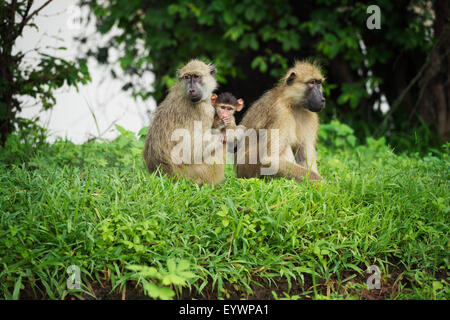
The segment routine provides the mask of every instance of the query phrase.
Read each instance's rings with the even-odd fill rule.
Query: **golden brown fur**
[[[309,174],[309,180],[322,180],[317,168],[316,157],[316,147],[317,132],[319,127],[318,114],[304,108],[304,98],[307,87],[304,83],[311,79],[318,79],[323,80],[324,78],[318,66],[308,62],[297,62],[286,74],[275,87],[267,92],[249,108],[241,123],[245,128],[261,129],[279,129],[279,141],[272,141],[269,130],[267,148],[269,154],[272,143],[279,143],[279,169],[276,175],[295,179],[301,182],[303,177]],[[262,165],[259,156],[257,164],[248,164],[249,147],[257,149],[258,145],[250,146],[246,139],[246,155],[245,164],[237,164],[237,177],[260,177],[260,169],[267,166]],[[294,82],[288,86],[286,81],[293,71],[296,76]]]
[[[187,129],[191,137],[191,145],[194,149],[194,121],[201,121],[202,125],[202,132],[210,130],[212,126],[215,111],[211,104],[211,97],[212,91],[216,89],[217,83],[215,79],[211,74],[211,66],[204,63],[198,60],[192,60],[177,72],[179,80],[171,87],[167,96],[161,104],[157,107],[145,141],[144,158],[149,171],[153,172],[160,169],[162,173],[179,178],[181,176],[192,179],[199,184],[205,183],[210,184],[216,184],[222,182],[224,178],[224,164],[210,164],[203,162],[199,164],[194,164],[194,150],[191,154],[190,163],[175,164],[171,156],[171,151],[179,142],[170,140],[175,129]],[[202,81],[203,95],[201,101],[193,103],[186,97],[184,84],[181,80],[185,74],[195,74],[202,77]],[[212,141],[204,141],[203,149],[205,149],[205,145]],[[222,149],[222,145],[219,140],[217,147]]]

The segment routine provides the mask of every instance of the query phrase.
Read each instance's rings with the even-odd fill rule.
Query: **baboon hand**
[[[226,116],[221,119],[225,124],[226,125],[232,124],[233,120],[234,120],[233,117],[234,116]]]

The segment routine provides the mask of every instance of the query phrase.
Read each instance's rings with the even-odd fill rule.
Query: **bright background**
[[[40,111],[41,106],[33,101],[25,99],[26,103],[19,116],[32,119],[39,117],[38,123],[50,130],[49,140],[53,141],[56,137],[66,137],[76,143],[81,143],[90,138],[100,136],[106,139],[111,139],[119,135],[113,124],[118,124],[130,131],[137,132],[148,123],[150,113],[155,107],[155,102],[151,99],[145,101],[133,99],[130,94],[121,90],[125,82],[121,79],[113,79],[105,67],[90,59],[88,65],[92,80],[88,85],[80,85],[78,92],[75,88],[65,87],[55,93],[56,103],[55,107],[48,111]],[[25,29],[22,37],[17,41],[15,49],[24,52],[31,51],[26,56],[27,63],[35,64],[36,54],[30,50],[37,48],[47,53],[73,61],[77,55],[78,48],[73,38],[82,32],[94,34],[95,29],[93,25],[88,28],[81,29],[76,22],[76,17],[80,14],[74,6],[75,1],[65,0],[59,0],[51,3],[38,14],[34,20],[39,29],[29,28]],[[31,11],[41,6],[45,1],[40,0],[35,2]],[[150,87],[153,80],[153,75],[149,74],[145,79]],[[67,47],[65,51],[52,49],[52,48]],[[116,74],[121,74],[119,69]]]

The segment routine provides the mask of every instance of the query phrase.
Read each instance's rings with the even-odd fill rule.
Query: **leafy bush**
[[[218,68],[218,79],[221,91],[228,91],[244,99],[247,107],[279,79],[296,59],[313,58],[322,65],[327,79],[324,88],[327,99],[327,108],[322,112],[326,119],[335,118],[351,126],[361,142],[376,132],[376,137],[386,136],[387,142],[395,147],[396,151],[416,150],[424,153],[429,146],[436,148],[449,139],[447,115],[449,97],[445,88],[449,72],[447,23],[448,1],[374,0],[370,4],[354,1],[320,0],[289,1],[211,0],[155,2],[115,0],[104,3],[92,0],[81,1],[87,6],[95,19],[98,33],[105,36],[105,41],[92,41],[87,37],[81,37],[80,42],[86,53],[106,65],[120,65],[126,76],[134,75],[124,87],[135,95],[162,100],[175,79],[175,71],[190,58],[197,57],[214,62]],[[368,28],[366,22],[371,15],[367,10],[370,5],[376,5],[381,11],[381,30]],[[140,75],[150,71],[155,75],[155,81],[150,88]],[[385,101],[391,109],[386,115],[381,112],[380,104]],[[116,34],[108,33],[116,27],[123,31]],[[441,92],[443,99],[436,99],[434,92]],[[120,48],[116,54],[110,48]],[[419,139],[415,142],[414,131]],[[430,132],[422,130],[426,126]]]
[[[172,299],[175,294],[172,289],[163,286],[173,285],[177,288],[187,285],[187,280],[197,277],[190,271],[192,267],[191,267],[189,261],[180,260],[178,263],[170,258],[167,262],[167,270],[163,269],[157,270],[156,268],[152,267],[133,265],[127,266],[127,269],[135,272],[134,278],[138,279],[138,283],[142,282],[143,287],[146,294],[155,299],[159,299],[168,300]],[[151,279],[155,279],[159,282],[156,285]]]
[[[348,147],[353,148],[357,145],[357,139],[354,135],[354,130],[346,124],[342,123],[337,120],[333,120],[329,123],[321,124],[318,134],[321,142],[325,145],[331,147],[340,148],[344,148]]]

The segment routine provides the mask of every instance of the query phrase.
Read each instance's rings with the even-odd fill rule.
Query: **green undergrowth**
[[[79,146],[65,140],[37,146],[16,136],[11,136],[6,147],[0,151],[0,297],[7,299],[26,297],[52,299],[96,297],[95,287],[109,285],[114,292],[122,290],[132,279],[149,297],[165,299],[180,298],[182,288],[199,295],[208,288],[219,298],[230,298],[230,288],[238,291],[243,299],[254,294],[254,285],[276,288],[279,277],[287,279],[289,285],[284,295],[273,298],[320,298],[350,299],[367,289],[366,270],[369,265],[378,266],[381,272],[381,286],[389,284],[395,289],[386,295],[386,299],[450,299],[449,278],[449,167],[448,146],[427,155],[409,154],[396,154],[381,140],[369,139],[359,146],[349,132],[343,133],[338,146],[325,140],[331,132],[322,131],[319,149],[319,169],[324,178],[323,182],[314,185],[281,179],[237,179],[231,166],[227,166],[225,183],[215,187],[197,186],[186,181],[175,182],[146,172],[141,156],[143,141],[119,127],[123,134],[112,142],[89,142]],[[71,264],[80,267],[81,289],[67,289],[67,269]],[[310,278],[314,285],[292,292],[293,283],[307,283]],[[328,293],[320,289],[319,283],[333,283]],[[356,276],[365,280],[355,283]]]

